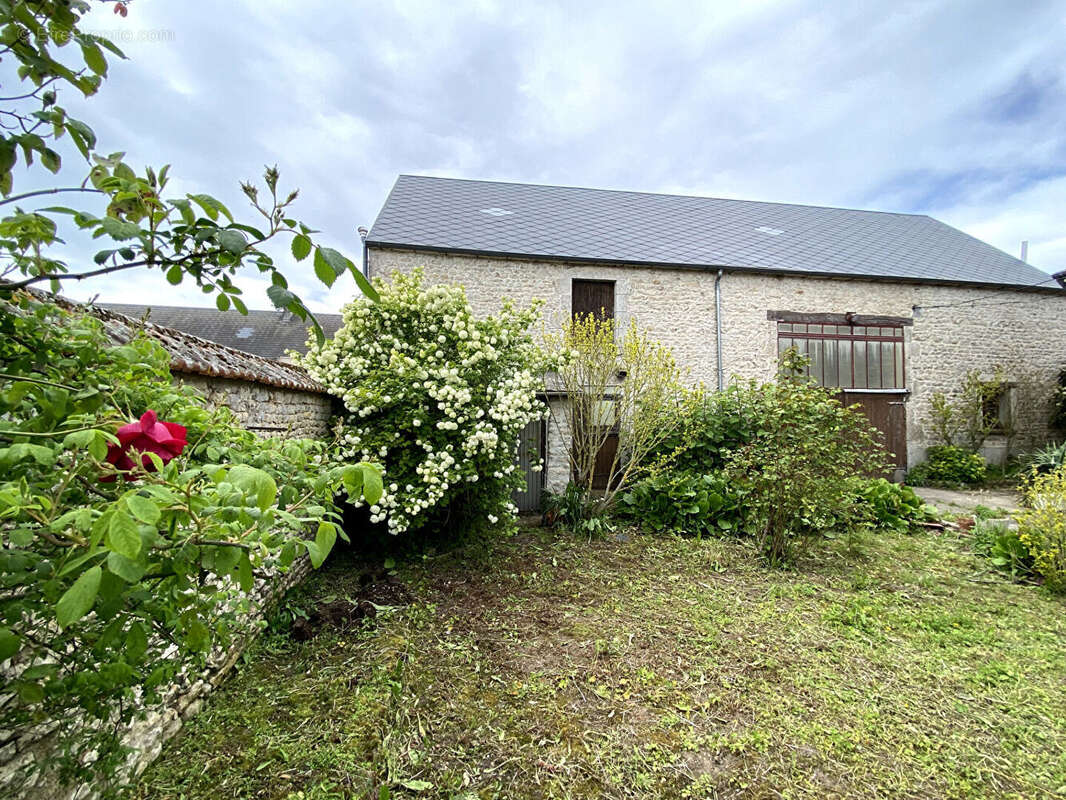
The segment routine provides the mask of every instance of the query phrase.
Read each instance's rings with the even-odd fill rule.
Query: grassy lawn
[[[964,541],[951,536],[868,535],[851,544],[833,543],[788,572],[760,569],[743,543],[631,535],[593,543],[530,529],[472,556],[470,551],[399,565],[398,581],[367,573],[343,557],[309,581],[291,601],[308,610],[325,601],[319,624],[263,636],[246,663],[169,746],[130,796],[138,798],[371,798],[1036,797],[1066,796],[1066,604],[1031,586],[1018,586],[985,572]],[[361,597],[406,604],[379,614],[373,624],[356,621],[347,600]]]

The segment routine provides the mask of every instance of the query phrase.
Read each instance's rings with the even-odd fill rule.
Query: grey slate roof
[[[702,197],[400,175],[367,237],[368,245],[522,257],[689,267],[747,269],[773,272],[1010,286],[1055,285],[1046,273],[929,216]]]
[[[214,308],[98,303],[97,306],[139,320],[144,318],[146,311],[150,322],[186,333],[234,349],[271,359],[282,359],[288,349],[306,353],[307,329],[302,321],[287,312],[275,310],[250,310],[246,316],[234,311],[221,312]],[[340,327],[343,318],[338,314],[315,314],[327,337],[331,337]]]

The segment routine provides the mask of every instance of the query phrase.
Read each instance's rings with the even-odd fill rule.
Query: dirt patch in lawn
[[[304,642],[314,638],[325,626],[340,631],[347,631],[357,627],[366,627],[375,621],[382,607],[396,608],[408,605],[413,598],[402,583],[387,574],[372,575],[366,572],[359,580],[360,589],[354,597],[331,600],[314,605],[309,613],[294,620],[288,633],[295,641]]]

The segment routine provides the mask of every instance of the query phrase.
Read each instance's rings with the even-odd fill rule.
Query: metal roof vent
[[[509,210],[497,207],[489,207],[491,208],[481,209],[481,213],[498,217],[509,215],[515,213]]]
[[[254,327],[242,327],[236,331],[235,336],[240,339],[246,339],[252,337],[254,333]]]
[[[760,226],[754,229],[768,235],[775,236],[781,235],[784,231],[780,229],[775,228],[766,226]]]

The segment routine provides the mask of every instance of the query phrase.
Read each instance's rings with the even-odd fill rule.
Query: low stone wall
[[[250,611],[245,620],[245,635],[236,637],[229,648],[217,651],[210,656],[205,670],[186,675],[169,687],[162,702],[147,709],[143,718],[134,719],[122,733],[122,744],[132,750],[116,778],[119,783],[125,783],[137,777],[158,757],[164,744],[180,730],[184,722],[198,712],[206,696],[220,684],[261,629],[267,613],[288,590],[302,581],[311,570],[310,561],[305,555],[284,572],[264,571],[256,580],[256,584],[250,595]],[[44,723],[22,732],[0,732],[0,796],[12,800],[93,800],[100,796],[100,790],[90,785],[62,786],[54,772],[50,770],[50,754],[55,751],[54,726]],[[33,776],[27,781],[18,777],[28,773]]]
[[[287,438],[327,438],[329,434],[329,419],[334,413],[334,402],[330,394],[287,388],[243,380],[174,372],[175,380],[198,390],[213,407],[227,407],[233,411],[242,426],[260,435]]]

